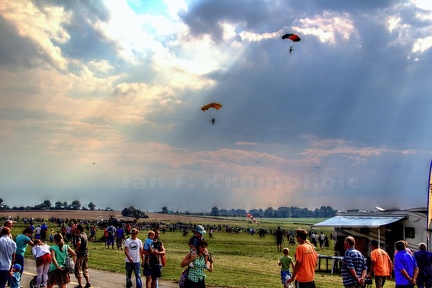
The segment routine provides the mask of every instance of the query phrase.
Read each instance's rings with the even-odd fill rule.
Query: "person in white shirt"
[[[4,288],[8,279],[10,278],[10,270],[15,260],[16,243],[9,237],[10,233],[10,229],[8,227],[4,227],[1,231],[0,244],[0,288]]]
[[[125,264],[126,272],[126,287],[128,288],[132,287],[132,281],[131,279],[132,273],[133,270],[136,278],[136,288],[142,288],[142,282],[140,273],[141,261],[143,262],[142,256],[143,254],[143,245],[141,240],[137,238],[138,234],[138,230],[136,228],[132,228],[130,234],[130,238],[126,239],[124,245],[125,260],[126,266]]]
[[[48,271],[50,267],[51,262],[52,262],[51,258],[51,254],[49,248],[49,246],[38,239],[37,238],[34,242],[35,245],[32,248],[32,253],[36,260],[36,271],[37,269],[36,287],[40,287],[42,283],[44,287],[47,286],[48,275]]]

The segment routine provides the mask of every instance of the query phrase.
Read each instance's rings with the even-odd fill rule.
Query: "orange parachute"
[[[217,110],[221,109],[222,107],[223,106],[219,103],[213,102],[214,103],[209,103],[203,106],[202,106],[201,110],[203,111],[207,111],[208,109],[213,108]]]

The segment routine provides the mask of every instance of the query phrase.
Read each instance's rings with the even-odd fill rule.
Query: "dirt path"
[[[119,273],[109,272],[98,270],[93,269],[89,269],[89,275],[92,287],[97,288],[114,288],[125,287],[125,274]],[[22,277],[21,286],[26,287],[30,287],[30,282],[36,274],[35,262],[31,259],[25,259],[25,271]],[[169,281],[159,280],[159,288],[178,288],[178,284]],[[68,284],[68,287],[74,287],[78,285],[78,284],[74,275],[71,275],[71,280],[72,282]],[[133,287],[136,287],[135,282],[134,276],[132,273],[133,279]],[[145,284],[145,277],[142,277],[142,279]]]

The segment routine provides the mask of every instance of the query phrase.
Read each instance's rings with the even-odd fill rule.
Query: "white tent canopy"
[[[396,222],[405,218],[405,216],[383,216],[379,217],[367,216],[336,216],[326,220],[313,225],[319,227],[339,227],[343,228],[344,227],[348,228],[350,227],[373,228],[378,228],[385,225]]]

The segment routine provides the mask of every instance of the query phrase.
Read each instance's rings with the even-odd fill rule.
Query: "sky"
[[[0,196],[8,206],[34,206],[48,199],[52,203],[79,200],[83,207],[92,201],[100,210],[109,207],[120,210],[131,205],[144,211],[159,211],[164,207],[174,211],[209,212],[213,206],[222,209],[262,209],[295,206],[313,209],[328,205],[336,209],[414,208],[427,206],[429,168],[432,155],[431,111],[432,71],[432,5],[429,0],[361,1],[329,0],[325,1],[263,0],[188,0],[26,1],[0,1]],[[203,104],[217,102],[224,106],[219,110],[200,111]],[[302,40],[296,43],[280,38],[289,32],[298,35]]]

